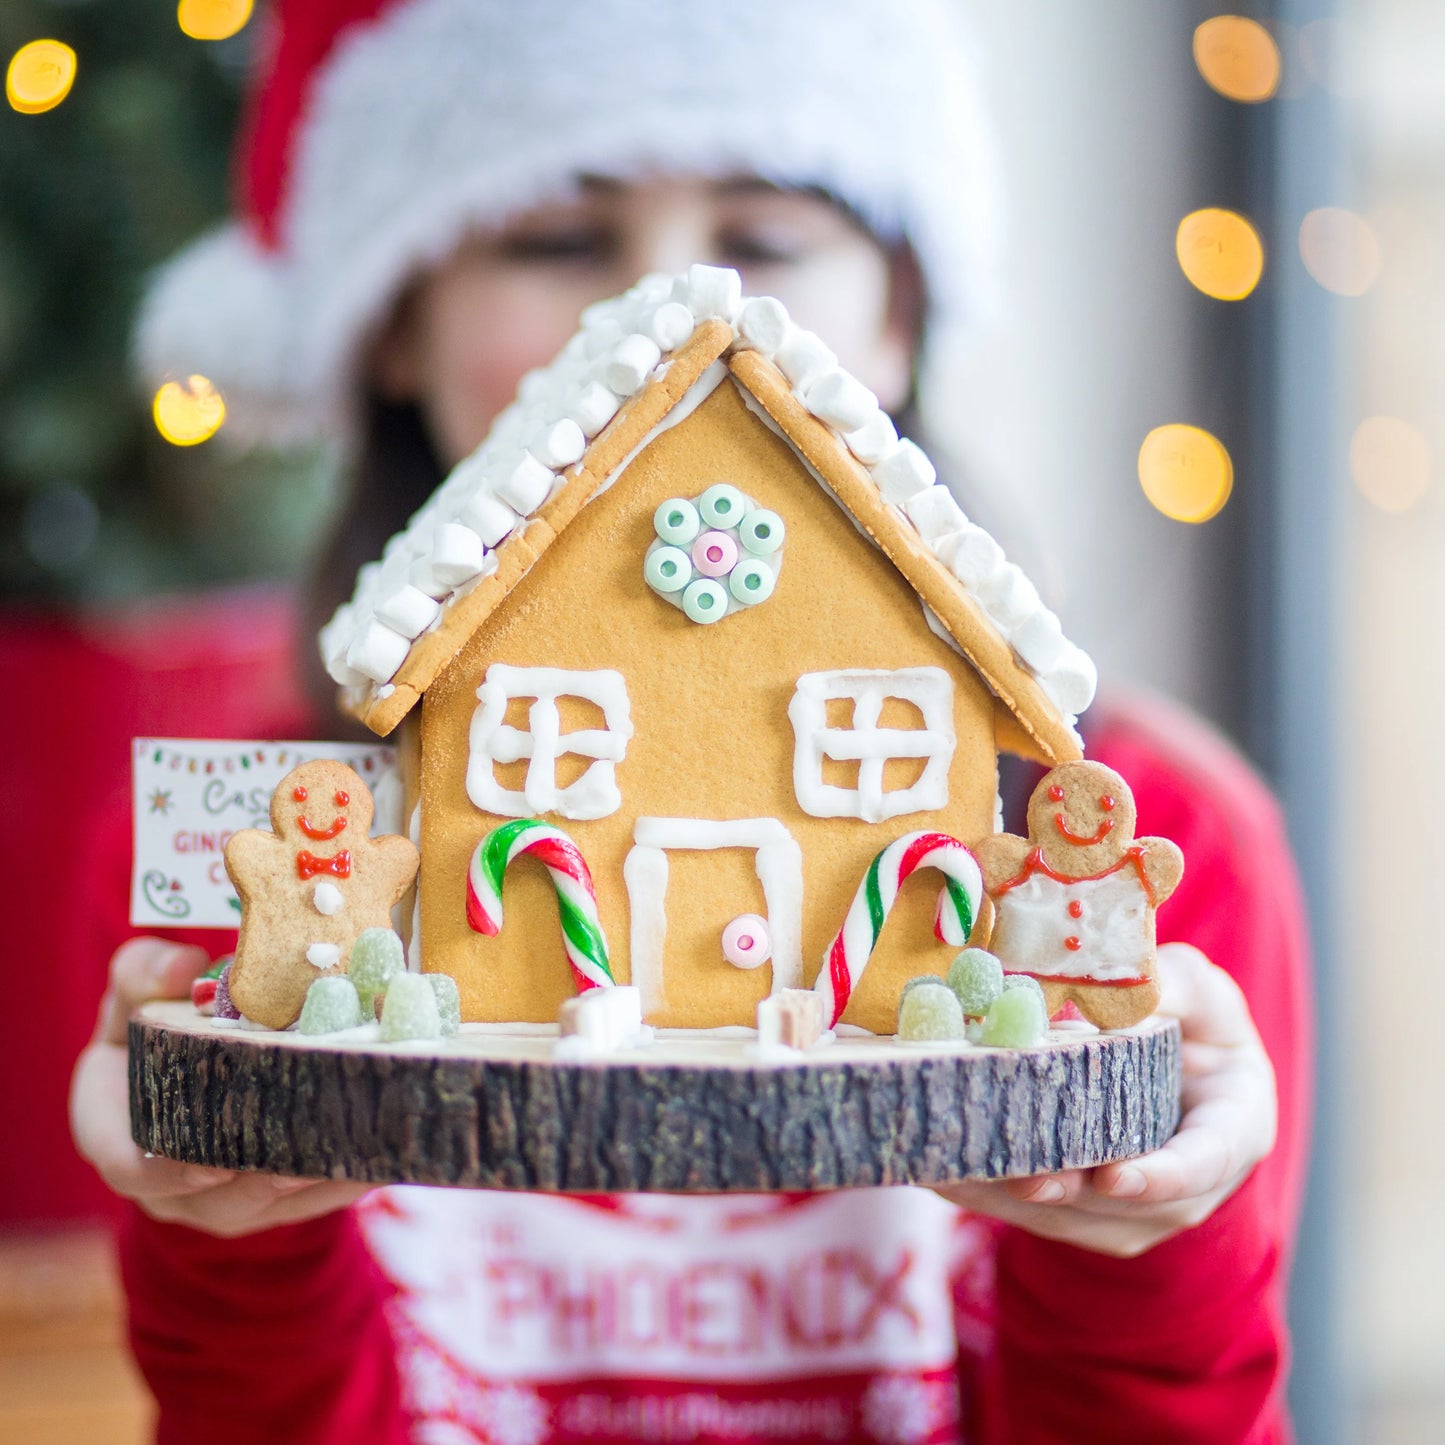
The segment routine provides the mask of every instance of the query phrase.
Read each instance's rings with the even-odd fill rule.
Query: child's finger
[[[1060,1205],[1074,1203],[1085,1189],[1087,1176],[1082,1170],[1068,1170],[1041,1176],[1003,1181],[1003,1187],[1018,1200],[1027,1203],[1046,1205]]]
[[[100,1005],[94,1039],[114,1045],[126,1045],[129,1015],[137,1006],[154,998],[186,998],[191,983],[211,962],[204,949],[148,937],[134,939],[123,945],[112,958],[109,984]]]
[[[1182,1129],[1160,1149],[1123,1164],[1100,1167],[1095,1176],[1095,1191],[1109,1198],[1134,1200],[1149,1205],[1210,1196],[1244,1175],[1227,1136],[1221,1130],[1205,1125]]]

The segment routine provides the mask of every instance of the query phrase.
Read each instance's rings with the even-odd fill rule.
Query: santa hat
[[[154,280],[138,324],[137,356],[149,383],[201,372],[226,395],[232,436],[275,441],[324,432],[344,439],[354,422],[356,368],[364,338],[385,316],[410,277],[445,258],[466,235],[569,191],[579,174],[754,174],[783,185],[821,187],[845,202],[883,239],[907,238],[923,268],[933,340],[977,320],[990,271],[998,209],[977,89],[949,0],[584,0],[280,0],[275,9],[239,158],[239,218],[183,250]]]

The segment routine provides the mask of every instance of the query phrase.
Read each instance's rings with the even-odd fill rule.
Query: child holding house
[[[1132,781],[1143,825],[1180,843],[1190,871],[1160,920],[1166,997],[1189,1041],[1185,1124],[1167,1147],[1133,1163],[1015,1183],[777,1198],[576,1198],[360,1187],[204,1171],[140,1155],[128,1138],[125,1013],[144,998],[180,996],[220,947],[135,938],[117,951],[95,1041],[78,1064],[72,1104],[77,1143],[115,1189],[134,1200],[121,1248],[136,1355],[161,1405],[161,1440],[714,1441],[1282,1440],[1283,1281],[1301,1186],[1306,1066],[1304,925],[1275,807],[1248,769],[1201,725],[1158,705],[1123,699],[1086,720],[1088,751]],[[325,426],[352,455],[350,502],[314,585],[319,620],[452,465],[478,443],[525,371],[556,354],[585,303],[697,260],[738,266],[748,292],[778,295],[915,434],[914,383],[930,337],[973,320],[990,208],[976,95],[944,1],[732,0],[727,8],[567,0],[300,0],[282,5],[244,144],[244,223],[194,247],[158,285],[144,322],[143,350],[165,369],[205,372],[228,394],[235,426],[273,435]],[[319,705],[316,730],[333,736],[338,723]]]

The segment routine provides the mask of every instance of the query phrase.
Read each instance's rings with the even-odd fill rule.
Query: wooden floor
[[[108,1236],[101,1231],[0,1236],[0,1445],[141,1445],[152,1438],[153,1404],[125,1347],[120,1285]]]

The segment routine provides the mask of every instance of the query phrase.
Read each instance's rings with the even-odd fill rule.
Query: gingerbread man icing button
[[[287,1028],[299,1015],[310,983],[324,973],[346,973],[352,944],[365,929],[391,927],[391,909],[414,880],[419,862],[418,849],[407,839],[396,835],[369,836],[374,809],[370,792],[354,770],[335,760],[319,760],[296,767],[278,784],[270,803],[271,832],[253,828],[235,833],[225,848],[225,868],[240,898],[243,920],[228,983],[236,1006],[248,1018],[272,1028]]]
[[[1155,911],[1175,890],[1183,874],[1183,855],[1174,843],[1159,837],[1135,838],[1136,812],[1132,794],[1122,777],[1100,763],[1080,760],[1052,769],[1035,788],[1028,807],[1028,837],[1000,833],[980,841],[975,850],[996,915],[991,946],[1009,972],[1031,975],[1043,986],[1050,1017],[1071,1000],[1090,1022],[1103,1029],[1124,1028],[1144,1020],[1158,1005]]]

